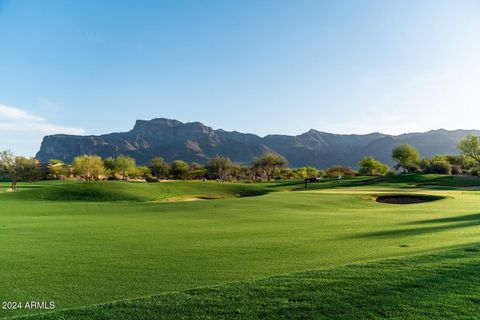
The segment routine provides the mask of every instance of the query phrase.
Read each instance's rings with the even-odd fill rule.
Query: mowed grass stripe
[[[386,260],[365,264],[350,265],[332,269],[289,274],[260,280],[239,282],[207,288],[194,289],[176,293],[126,301],[22,318],[20,319],[58,320],[76,319],[80,320],[95,319],[135,319],[139,320],[164,319],[473,319],[480,313],[480,290],[478,273],[480,268],[480,248],[475,246],[431,254],[399,259]]]

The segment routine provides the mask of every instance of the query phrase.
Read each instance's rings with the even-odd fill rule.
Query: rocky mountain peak
[[[183,123],[177,120],[162,118],[154,118],[156,119],[148,120],[136,120],[134,127],[131,131],[138,132],[159,131],[180,126],[184,124]]]
[[[158,118],[150,120],[137,120],[133,129],[127,132],[113,133],[95,136],[50,135],[44,138],[37,156],[40,161],[45,162],[51,159],[59,159],[69,163],[76,156],[84,154],[95,154],[103,157],[116,156],[122,154],[134,157],[139,165],[147,164],[154,156],[161,156],[168,161],[179,159],[191,162],[206,163],[208,159],[216,155],[225,156],[238,163],[251,163],[252,159],[267,151],[273,151],[283,155],[292,167],[309,165],[321,168],[333,165],[345,165],[354,167],[362,157],[371,155],[384,162],[391,164],[391,149],[397,144],[408,143],[417,148],[424,157],[429,157],[435,154],[456,153],[456,141],[471,133],[479,135],[480,131],[466,130],[434,130],[424,133],[407,134],[396,136],[385,135],[380,133],[343,135],[323,132],[313,129],[296,136],[276,134],[263,137],[234,131],[216,130],[199,122],[183,122],[173,119]]]

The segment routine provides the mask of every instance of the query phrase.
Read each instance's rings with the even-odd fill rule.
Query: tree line
[[[289,168],[287,160],[281,155],[271,152],[267,152],[257,158],[249,165],[240,165],[233,162],[228,158],[219,156],[212,157],[206,165],[195,163],[188,163],[182,160],[176,160],[169,163],[160,157],[153,158],[147,166],[138,166],[134,158],[123,155],[115,157],[102,158],[94,155],[84,155],[76,157],[71,163],[67,164],[60,160],[54,159],[43,165],[36,159],[19,156],[15,156],[9,151],[0,152],[0,179],[11,181],[11,190],[15,190],[18,181],[33,181],[43,179],[79,179],[87,181],[98,180],[118,180],[137,179],[153,182],[170,179],[175,180],[200,180],[239,181],[250,182],[269,181],[273,179],[303,179],[327,177],[334,178],[349,177],[357,175],[382,176],[388,174],[416,172],[444,174],[459,174],[480,175],[480,137],[473,135],[469,135],[460,141],[457,146],[460,155],[437,155],[431,158],[421,158],[419,153],[413,146],[406,144],[399,145],[394,147],[391,155],[395,165],[393,169],[371,156],[360,159],[358,172],[346,166],[334,166],[323,170],[310,166],[298,168]]]

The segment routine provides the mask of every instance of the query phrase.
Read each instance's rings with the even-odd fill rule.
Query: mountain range
[[[283,155],[288,161],[290,167],[299,167],[309,165],[321,168],[337,165],[356,167],[358,162],[362,157],[370,155],[385,163],[392,164],[391,151],[395,145],[407,143],[417,148],[423,157],[430,157],[436,154],[456,154],[456,143],[468,134],[480,134],[479,130],[457,130],[451,131],[442,129],[419,133],[408,133],[395,136],[376,132],[368,134],[335,134],[312,130],[296,136],[275,134],[262,137],[254,134],[219,129],[215,130],[199,122],[184,123],[177,120],[157,118],[150,120],[137,120],[133,129],[127,132],[123,132],[85,136],[58,134],[44,137],[36,157],[41,163],[55,158],[69,163],[78,155],[89,154],[104,157],[122,155],[128,155],[135,158],[138,164],[145,165],[155,156],[162,156],[166,161],[182,160],[204,164],[213,156],[218,155],[229,157],[232,161],[243,164],[251,163],[254,158],[267,151],[272,151]]]

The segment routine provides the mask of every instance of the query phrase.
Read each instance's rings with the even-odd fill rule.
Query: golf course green
[[[409,174],[382,178],[362,177],[341,180],[327,179],[309,185],[305,191],[302,181],[281,181],[249,184],[194,181],[176,181],[159,183],[50,181],[35,183],[19,183],[17,192],[7,192],[9,183],[0,183],[0,301],[54,301],[55,310],[0,309],[0,318],[21,317],[47,319],[258,318],[349,318],[353,319],[390,318],[461,318],[478,309],[480,250],[477,245],[480,241],[480,178]],[[412,203],[382,203],[376,199],[385,196],[423,200]]]

